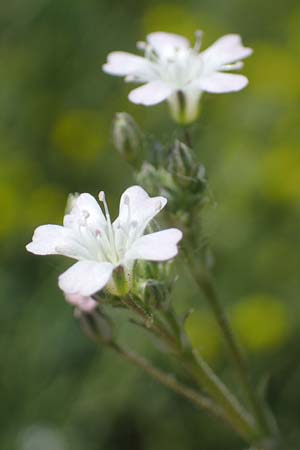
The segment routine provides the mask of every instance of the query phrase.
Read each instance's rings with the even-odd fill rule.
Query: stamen
[[[162,207],[162,202],[160,200],[156,203],[155,208],[157,211],[160,211]]]
[[[147,45],[146,43],[142,41],[138,41],[136,45],[136,47],[140,50],[145,50],[145,49]]]
[[[108,236],[111,249],[113,251],[115,259],[118,260],[118,255],[117,253],[115,240],[114,233],[112,225],[109,211],[104,191],[101,191],[98,196],[99,200],[99,201],[103,203],[106,220],[107,224],[108,232]]]
[[[103,203],[105,214],[107,221],[111,226],[111,221],[109,212],[108,207],[106,200],[104,191],[101,191],[98,196],[100,201],[101,202]]]
[[[199,52],[202,44],[203,32],[204,31],[198,30],[195,33],[195,43],[194,48],[195,52]]]

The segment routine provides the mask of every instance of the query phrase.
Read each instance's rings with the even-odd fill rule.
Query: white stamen
[[[108,206],[106,200],[104,191],[101,191],[98,196],[99,200],[103,203],[104,209],[107,225],[108,230],[108,234],[110,245],[114,255],[115,259],[118,260],[118,255],[117,253],[115,240],[114,233],[112,225],[109,211]]]
[[[139,50],[145,50],[147,44],[143,41],[138,41],[136,45]]]
[[[155,206],[155,209],[158,211],[160,211],[162,207],[162,202],[160,201],[158,201]]]
[[[198,29],[195,33],[195,42],[194,49],[197,54],[200,50],[202,43],[203,33],[204,35],[203,31],[199,30]]]

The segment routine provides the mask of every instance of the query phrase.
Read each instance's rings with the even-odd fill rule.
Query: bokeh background
[[[0,234],[1,258],[0,281],[1,310],[0,371],[0,448],[4,450],[214,450],[241,449],[243,444],[227,430],[114,355],[95,347],[81,334],[70,306],[65,303],[57,287],[57,276],[69,263],[62,258],[33,256],[24,251],[36,225],[61,222],[68,193],[106,191],[114,212],[121,192],[132,183],[132,174],[113,149],[110,135],[112,118],[116,111],[129,111],[149,135],[168,143],[175,132],[165,105],[149,108],[132,105],[127,101],[128,85],[100,71],[108,52],[116,49],[133,51],[137,40],[143,39],[146,33],[161,30],[181,33],[191,38],[195,29],[205,30],[204,46],[211,44],[217,37],[230,32],[242,33],[245,44],[256,49],[243,70],[250,80],[250,86],[239,94],[204,96],[202,117],[192,130],[198,155],[207,168],[213,202],[205,213],[205,228],[216,257],[216,273],[219,289],[235,328],[248,352],[254,375],[263,389],[267,386],[267,395],[288,441],[287,449],[300,449],[299,282],[300,252],[300,151],[299,147],[300,53],[300,8],[297,0],[219,0],[153,1],[139,0],[11,0],[0,5]],[[180,276],[174,301],[179,311],[191,305],[196,309],[186,325],[190,337],[210,363],[231,383],[235,382],[228,373],[224,346],[203,299],[196,293],[186,268],[179,267]],[[148,353],[158,364],[163,359],[142,332],[129,327],[125,318],[119,321],[122,339],[141,352]]]

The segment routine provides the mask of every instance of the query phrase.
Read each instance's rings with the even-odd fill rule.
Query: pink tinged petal
[[[109,263],[105,262],[83,261],[79,261],[72,266],[59,277],[59,287],[67,294],[78,294],[82,296],[88,296],[92,295],[103,288],[107,284],[111,277],[113,269],[113,265]]]
[[[167,202],[167,198],[160,196],[154,197],[150,197],[146,191],[141,186],[132,186],[124,191],[121,197],[120,202],[119,215],[115,222],[116,226],[118,223],[124,227],[128,224],[128,218],[131,223],[135,223],[140,229],[140,233],[142,234],[145,228],[150,221],[163,209]]]
[[[212,93],[222,93],[238,91],[242,89],[247,86],[248,80],[245,76],[241,75],[230,74],[224,73],[215,72],[211,74],[211,75],[199,80],[197,84],[201,90]]]
[[[72,209],[69,214],[65,215],[64,220],[64,226],[70,228],[78,228],[78,225],[85,223],[93,229],[104,228],[106,224],[106,220],[102,211],[98,203],[95,198],[91,195],[87,193],[83,193],[78,196],[74,201]]]
[[[181,49],[188,49],[190,46],[189,40],[182,36],[176,34],[161,32],[155,32],[147,35],[147,41],[159,56],[166,57],[173,54],[176,50]]]
[[[72,231],[67,229],[62,226],[56,225],[43,225],[38,227],[35,231],[33,235],[32,241],[25,248],[30,252],[39,255],[60,254],[59,247],[64,246],[64,245],[71,240]]]
[[[230,34],[224,36],[216,41],[215,43],[203,52],[201,54],[205,65],[212,69],[217,69],[224,65],[236,62],[249,56],[253,53],[252,49],[243,46],[240,35],[235,34]]]
[[[136,240],[131,247],[127,252],[125,256],[126,260],[135,260],[137,259],[153,261],[163,261],[168,260],[172,258],[177,255],[178,251],[177,243],[182,239],[182,233],[180,230],[173,228],[145,235]]]
[[[173,89],[161,81],[152,81],[142,86],[137,88],[130,92],[128,96],[129,100],[136,104],[142,104],[148,106],[152,105],[157,104],[163,101],[173,93]]]
[[[117,51],[109,54],[108,56],[107,63],[103,65],[103,71],[107,73],[112,75],[123,76],[139,74],[142,71],[148,66],[148,62],[145,58],[131,54],[126,52]]]
[[[97,303],[92,297],[88,296],[84,296],[77,294],[66,294],[65,292],[65,298],[68,303],[78,308],[82,311],[87,312],[91,312],[96,308],[97,304]]]

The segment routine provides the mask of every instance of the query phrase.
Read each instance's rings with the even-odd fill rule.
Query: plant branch
[[[247,394],[248,399],[251,404],[254,413],[259,426],[264,433],[274,433],[263,406],[256,393],[250,379],[249,372],[245,358],[233,332],[226,314],[216,292],[210,275],[200,262],[195,260],[193,257],[193,251],[186,248],[185,250],[186,258],[188,259],[192,274],[198,286],[205,296],[213,312],[217,322],[222,332],[241,382]]]

